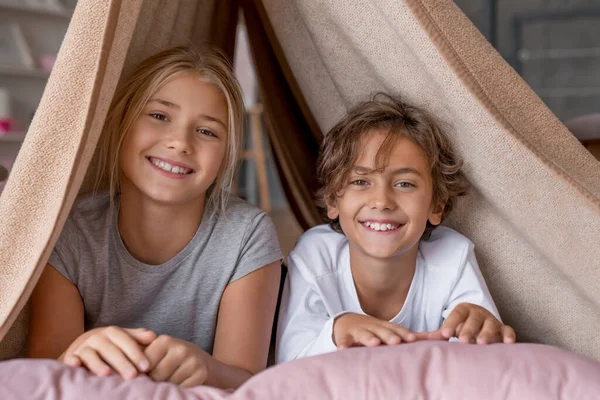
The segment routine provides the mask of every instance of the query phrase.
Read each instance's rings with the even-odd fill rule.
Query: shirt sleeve
[[[450,295],[449,300],[442,314],[442,318],[446,319],[452,311],[458,304],[467,302],[481,306],[489,311],[501,322],[499,314],[482,275],[475,256],[473,243],[469,243],[465,251],[464,264],[453,289]]]
[[[333,340],[333,324],[336,318],[345,313],[343,312],[332,316],[328,314],[322,298],[317,289],[304,278],[298,267],[299,259],[298,255],[291,254],[288,258],[288,272],[282,296],[278,327],[276,354],[276,362],[279,363],[299,358],[336,351],[336,346]]]
[[[79,275],[78,272],[80,258],[79,245],[79,236],[74,223],[70,216],[66,222],[51,254],[48,262],[53,268],[75,285],[77,285]]]
[[[267,214],[263,212],[256,216],[247,227],[237,264],[229,281],[231,283],[266,265],[283,259],[275,227],[271,219]]]

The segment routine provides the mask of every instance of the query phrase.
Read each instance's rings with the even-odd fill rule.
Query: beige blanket
[[[521,339],[557,345],[600,360],[600,163],[589,154],[487,42],[450,0],[263,0],[264,5],[300,88],[321,129],[325,132],[344,111],[347,106],[379,89],[392,92],[428,109],[449,124],[451,137],[464,160],[475,191],[459,205],[449,224],[472,239],[485,276],[505,322],[514,325]],[[210,25],[198,11],[212,7],[212,0],[80,0],[37,112],[0,201],[0,333],[2,358],[14,357],[22,351],[26,326],[23,310],[79,190],[98,139],[111,98],[123,70],[150,53],[172,45],[184,43]]]

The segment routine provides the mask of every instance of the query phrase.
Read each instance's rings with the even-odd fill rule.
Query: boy
[[[456,337],[463,343],[515,342],[515,332],[510,326],[503,325],[478,267],[471,240],[446,227],[437,227],[450,212],[458,196],[466,194],[469,185],[448,139],[431,116],[425,112],[387,95],[377,95],[372,100],[358,105],[325,136],[318,162],[317,173],[322,187],[318,193],[319,206],[324,210],[329,225],[317,226],[304,234],[288,257],[289,273],[284,290],[278,329],[277,361],[281,362],[355,346],[391,345],[418,340],[441,340]]]

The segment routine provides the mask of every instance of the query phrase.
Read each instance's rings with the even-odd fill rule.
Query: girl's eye
[[[364,180],[360,179],[358,179],[356,180],[351,181],[352,186],[353,185],[362,186],[368,185],[368,182]]]
[[[158,113],[153,113],[149,115],[155,119],[162,121],[168,121],[168,119],[165,115]]]
[[[196,131],[202,135],[204,135],[212,137],[217,137],[212,131],[205,129],[200,128]]]
[[[400,182],[395,185],[395,186],[401,188],[411,188],[416,186],[413,183],[409,182]]]

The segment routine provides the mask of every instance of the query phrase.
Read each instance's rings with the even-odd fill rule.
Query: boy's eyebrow
[[[413,168],[407,167],[402,167],[404,168],[399,168],[393,171],[392,173],[393,175],[406,174],[411,174],[411,173],[416,175],[421,176],[421,173],[417,170]],[[377,170],[371,168],[359,166],[355,166],[353,169],[354,172],[360,175],[366,175],[372,173]]]
[[[393,171],[393,175],[406,174],[414,174],[420,176],[421,176],[421,173],[417,170],[413,168],[407,167],[403,167],[405,168],[400,168]]]
[[[182,108],[177,104],[158,98],[153,98],[148,101],[148,103],[155,102],[163,105],[169,108],[178,109]],[[224,122],[219,119],[206,114],[199,114],[198,116],[204,119],[208,120],[212,122],[215,122],[223,126],[223,128],[227,129],[227,127]]]

